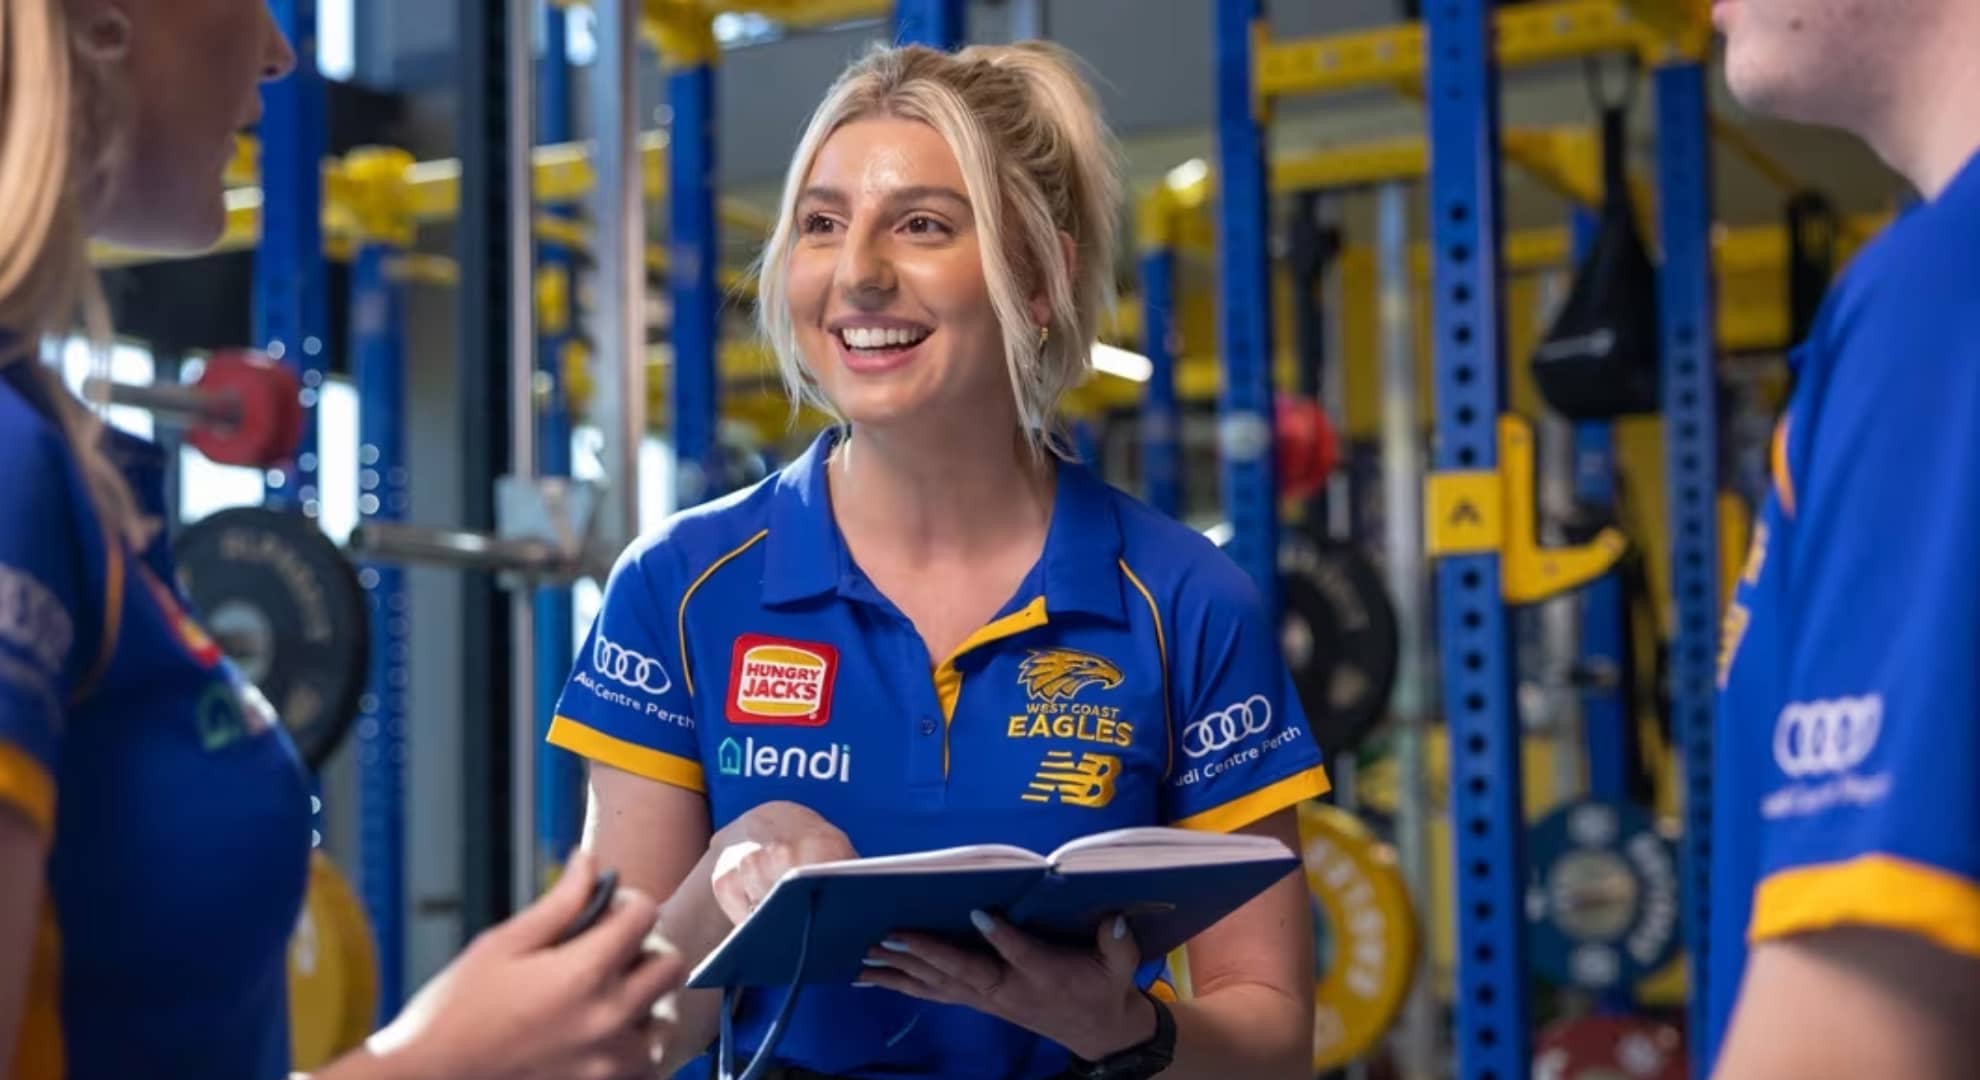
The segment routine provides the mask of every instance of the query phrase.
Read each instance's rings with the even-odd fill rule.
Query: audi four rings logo
[[[600,676],[634,689],[653,694],[663,694],[671,688],[671,678],[660,662],[610,641],[602,632],[596,635],[592,660],[593,666]]]
[[[1775,759],[1787,776],[1794,778],[1842,772],[1862,763],[1876,744],[1881,726],[1882,708],[1881,695],[1872,695],[1789,704],[1779,715],[1774,740]]]
[[[1182,747],[1190,758],[1199,758],[1226,749],[1252,735],[1263,733],[1271,726],[1272,712],[1269,700],[1261,695],[1254,695],[1242,701],[1207,715],[1185,727],[1182,734]]]

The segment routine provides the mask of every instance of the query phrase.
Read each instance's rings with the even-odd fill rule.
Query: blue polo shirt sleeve
[[[1756,942],[1851,923],[1911,932],[1960,953],[1980,956],[1980,695],[1980,562],[1972,546],[1980,525],[1980,295],[1971,272],[1888,264],[1871,294],[1841,312],[1828,354],[1837,368],[1809,409],[1791,413],[1777,436],[1777,494],[1792,541],[1787,548],[1785,703],[1777,716],[1731,717],[1730,722],[1772,727],[1758,775],[1760,878],[1748,933]]]
[[[12,399],[0,402],[0,460],[7,461],[7,479],[0,487],[0,801],[17,808],[43,833],[52,832],[56,800],[55,780],[67,702],[86,676],[94,656],[79,640],[91,603],[90,577],[83,562],[86,548],[77,534],[75,501],[87,495],[74,489],[74,475],[59,436]]]
[[[1232,832],[1330,789],[1320,749],[1293,686],[1276,631],[1251,580],[1220,551],[1211,549],[1188,574],[1176,602],[1174,658],[1176,711],[1170,725],[1170,769],[1162,794],[1162,817],[1172,827]]]
[[[665,544],[650,540],[633,545],[617,562],[605,585],[601,608],[583,641],[553,718],[547,741],[590,759],[661,782],[703,793],[707,792],[699,748],[686,650],[680,638],[678,613],[682,588]]]

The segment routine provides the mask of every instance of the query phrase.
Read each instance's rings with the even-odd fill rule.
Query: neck
[[[1974,64],[1974,49],[1980,45],[1980,16],[1967,4],[1947,4],[1944,18],[1920,27],[1895,76],[1894,93],[1882,96],[1883,107],[1860,127],[1860,134],[1891,167],[1905,177],[1927,201],[1942,193],[1980,147],[1980,112],[1972,104],[1980,99],[1980,65]]]
[[[856,546],[881,547],[912,563],[967,557],[978,552],[1004,549],[1018,536],[1042,537],[1051,516],[1055,469],[1049,457],[1034,457],[1019,432],[1002,425],[982,425],[931,432],[877,431],[860,427],[834,450],[830,466],[832,507],[841,529]]]

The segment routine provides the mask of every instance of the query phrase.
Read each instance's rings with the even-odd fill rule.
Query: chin
[[[212,248],[224,235],[228,218],[223,194],[217,187],[210,196],[182,204],[155,200],[141,206],[133,206],[106,220],[96,232],[97,238],[115,245],[168,254],[197,254]]]

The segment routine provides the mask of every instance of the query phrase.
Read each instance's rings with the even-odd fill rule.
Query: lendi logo
[[[730,690],[726,704],[729,721],[741,725],[823,726],[829,718],[829,704],[838,664],[837,650],[830,646],[747,633],[736,639],[732,655]]]
[[[753,736],[739,740],[729,736],[718,746],[717,767],[722,775],[732,777],[831,781],[849,784],[851,749],[847,744],[833,744],[823,749],[809,750],[803,747],[780,747],[766,743],[760,745]]]

